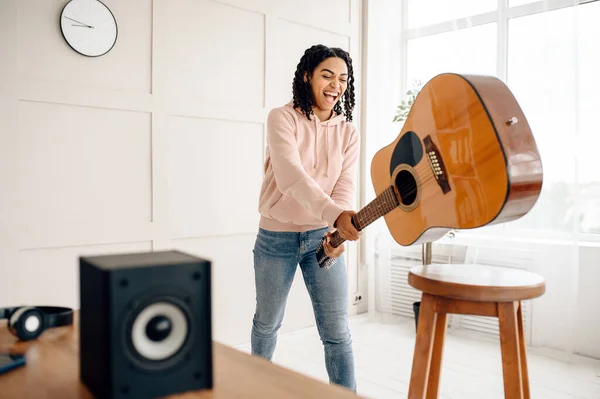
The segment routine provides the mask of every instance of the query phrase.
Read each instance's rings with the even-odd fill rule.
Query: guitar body
[[[400,205],[384,215],[385,222],[392,236],[398,244],[405,246],[438,240],[451,229],[470,229],[514,220],[528,213],[537,201],[542,188],[543,172],[539,152],[528,123],[518,103],[506,85],[497,78],[446,73],[436,76],[425,85],[416,98],[401,132],[393,142],[376,153],[372,161],[371,177],[375,192],[378,196],[393,186]]]

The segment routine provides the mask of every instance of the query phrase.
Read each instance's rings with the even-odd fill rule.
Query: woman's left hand
[[[341,213],[338,217],[334,225],[341,237],[345,240],[351,241],[355,241],[359,239],[359,232],[353,224],[352,222],[352,218],[357,212],[350,210],[348,210]]]
[[[335,258],[339,257],[343,253],[345,249],[343,244],[342,244],[335,248],[331,245],[330,241],[332,232],[328,232],[325,237],[324,248],[325,254],[331,258]]]

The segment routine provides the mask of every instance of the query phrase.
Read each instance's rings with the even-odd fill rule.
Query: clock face
[[[117,23],[111,11],[101,2],[97,0],[71,0],[63,9],[60,18],[61,31],[68,44],[77,52],[83,55],[91,57],[95,57],[103,55],[112,49],[117,39]]]

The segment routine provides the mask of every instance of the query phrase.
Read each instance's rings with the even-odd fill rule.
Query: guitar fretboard
[[[372,201],[353,216],[352,222],[359,232],[378,219],[391,211],[397,207],[399,203],[394,191],[394,187],[391,186],[380,194]],[[345,241],[337,231],[332,234],[331,241],[332,246],[336,247],[342,244]]]

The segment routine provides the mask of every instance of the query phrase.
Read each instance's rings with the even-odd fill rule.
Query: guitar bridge
[[[438,149],[433,142],[429,135],[424,138],[424,142],[426,153],[427,158],[432,172],[435,177],[438,184],[442,190],[444,194],[448,193],[450,190],[450,186],[447,177],[446,169],[442,158],[440,153]]]

